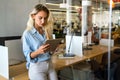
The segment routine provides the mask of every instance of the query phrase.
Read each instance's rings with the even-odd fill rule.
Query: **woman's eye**
[[[42,19],[47,20],[47,17],[39,17],[39,21],[40,20]]]
[[[43,17],[39,17],[40,21],[42,18]]]
[[[46,18],[43,19],[47,20],[47,16]]]

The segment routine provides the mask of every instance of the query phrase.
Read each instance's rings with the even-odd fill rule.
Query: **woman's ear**
[[[36,18],[35,17],[35,15],[33,14],[31,14],[32,19]]]

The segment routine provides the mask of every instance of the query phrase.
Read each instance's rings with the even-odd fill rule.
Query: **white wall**
[[[21,35],[26,27],[27,19],[28,21],[28,16],[29,12],[33,9],[34,5],[38,3],[40,1],[38,0],[0,0],[0,37],[9,36],[21,36]]]

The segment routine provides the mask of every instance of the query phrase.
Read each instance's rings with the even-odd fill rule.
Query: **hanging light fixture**
[[[115,6],[115,4],[113,0],[112,1],[112,8],[116,7]],[[108,0],[108,4],[110,5],[110,0]]]

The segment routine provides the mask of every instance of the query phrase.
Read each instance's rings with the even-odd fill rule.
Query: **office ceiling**
[[[104,9],[108,9],[109,7],[109,6],[107,1],[109,0],[91,0],[92,2],[92,7],[99,8],[100,8],[100,3],[102,3],[102,8]],[[47,3],[59,4],[64,2],[62,1],[66,2],[66,0],[46,0]],[[72,0],[72,6],[81,6],[82,2],[82,0]],[[115,6],[114,10],[119,10],[120,8],[120,4],[116,4],[116,8]],[[56,8],[55,7],[52,7],[52,8]],[[57,8],[58,8],[60,7],[56,7]],[[48,6],[50,7],[52,6]]]
[[[107,0],[92,0],[92,8],[93,6],[95,10],[96,7],[96,9],[100,7],[100,2],[102,2],[102,5],[103,3],[105,10],[108,6],[106,5],[108,5],[106,1]],[[59,4],[65,2],[66,4],[66,0],[46,0],[46,3]],[[72,0],[71,6],[72,5],[73,6],[77,6],[81,7],[82,3],[82,0]],[[51,9],[56,9],[63,10],[65,9],[61,9],[59,5],[55,6],[57,5],[46,5]],[[72,8],[72,10],[75,10],[75,8]]]
[[[50,3],[59,4],[67,1],[65,0],[46,0],[47,3]],[[82,0],[72,0],[72,5],[81,5]],[[92,0],[92,2],[101,3],[99,2],[107,3],[107,0]]]

